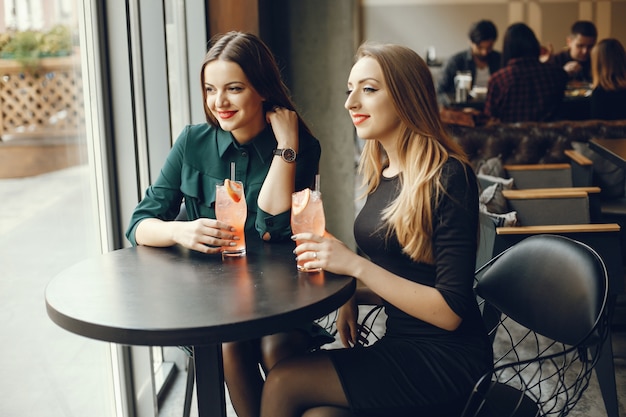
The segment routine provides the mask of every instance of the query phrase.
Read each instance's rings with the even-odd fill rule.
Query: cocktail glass
[[[222,256],[244,256],[246,252],[245,234],[244,233],[247,214],[247,207],[242,182],[226,179],[224,182],[216,185],[216,198],[215,209],[216,219],[225,223],[235,228],[234,235],[240,238],[235,241],[237,246],[222,246]]]
[[[325,219],[321,195],[321,192],[311,190],[308,188],[301,191],[296,192],[292,194],[292,201],[291,222],[292,232],[296,234],[309,232],[321,236],[325,233]],[[297,261],[297,270],[309,272],[320,271],[322,268],[305,268],[303,264],[308,261]],[[297,246],[304,242],[302,241],[296,241]]]

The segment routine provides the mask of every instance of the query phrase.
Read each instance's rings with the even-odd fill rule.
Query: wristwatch
[[[273,150],[273,155],[277,156],[281,156],[284,161],[290,163],[295,162],[297,157],[297,154],[295,150],[291,148],[286,148],[284,149],[277,149]]]

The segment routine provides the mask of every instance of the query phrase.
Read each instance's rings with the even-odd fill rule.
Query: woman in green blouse
[[[147,190],[144,198],[134,211],[126,236],[134,245],[169,246],[176,244],[208,254],[218,254],[222,248],[234,241],[230,226],[216,220],[214,207],[216,184],[230,177],[230,163],[235,162],[236,179],[243,182],[248,209],[246,235],[254,234],[267,241],[285,240],[291,236],[290,223],[291,193],[312,186],[318,167],[321,150],[320,146],[296,111],[288,90],[281,79],[278,67],[268,47],[254,35],[237,32],[230,32],[214,39],[201,67],[201,82],[207,123],[185,127],[175,143],[157,179]],[[258,367],[259,363],[267,370],[284,357],[307,350],[315,333],[304,327],[291,332],[267,336],[259,340],[223,344],[224,375],[233,405],[239,417],[258,416],[263,379]],[[188,221],[175,221],[184,199]]]

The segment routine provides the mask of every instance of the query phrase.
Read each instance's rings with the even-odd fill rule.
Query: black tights
[[[290,358],[279,363],[268,376],[263,391],[261,413],[261,417],[350,417],[347,400],[335,369],[331,361],[324,351],[320,350],[307,355]]]
[[[261,394],[264,382],[263,373],[267,374],[278,362],[291,356],[305,353],[309,345],[309,336],[301,331],[297,330],[287,333],[280,333],[249,341],[222,343],[222,352],[224,368],[224,375],[232,405],[239,417],[258,417],[260,413]]]

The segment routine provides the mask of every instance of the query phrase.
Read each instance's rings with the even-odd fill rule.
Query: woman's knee
[[[302,417],[355,417],[348,409],[344,408],[328,406],[321,407],[311,408],[306,411],[302,414]]]
[[[281,401],[282,398],[294,397],[294,393],[290,390],[295,387],[298,375],[294,372],[294,368],[290,366],[281,366],[278,363],[272,370],[272,372],[268,373],[263,388],[263,398],[267,397],[276,400]],[[288,384],[291,379],[292,384]]]
[[[225,366],[232,363],[243,363],[251,361],[259,363],[260,355],[258,343],[254,343],[253,341],[244,341],[242,342],[230,342],[222,344],[222,353],[223,361]]]
[[[309,355],[286,359],[278,363],[268,375],[263,390],[263,403],[266,410],[291,410],[284,415],[300,414],[308,407],[321,408],[310,412],[312,416],[350,416],[344,412],[347,410],[347,400],[330,359],[321,352],[315,352]]]
[[[261,341],[261,350],[263,365],[266,370],[271,370],[279,362],[289,357],[300,354],[307,353],[309,341],[309,336],[303,332],[299,331],[293,331],[288,333],[281,333],[263,337]]]

